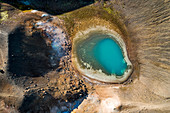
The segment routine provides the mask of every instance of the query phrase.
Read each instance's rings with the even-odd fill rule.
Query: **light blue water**
[[[90,35],[89,38],[80,40],[76,44],[76,52],[78,59],[78,61],[83,69],[84,68],[90,69],[86,64],[85,66],[84,62],[89,64],[90,66],[91,64],[92,69],[97,70],[101,69],[103,73],[107,74],[108,75],[115,74],[118,76],[122,76],[127,68],[127,64],[124,59],[122,51],[119,45],[114,41],[112,36],[106,34],[96,33],[97,34]]]
[[[94,55],[98,62],[104,67],[107,72],[111,74],[122,75],[126,69],[127,67],[127,65],[125,61],[124,62],[124,58],[121,50],[118,44],[113,40],[109,38],[105,38],[107,39],[104,39],[96,43],[96,46],[94,48]]]

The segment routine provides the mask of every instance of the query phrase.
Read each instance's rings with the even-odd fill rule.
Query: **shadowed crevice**
[[[20,107],[19,106],[19,111],[22,113],[28,113],[26,112],[33,113],[69,113],[79,106],[87,96],[87,89],[86,91],[82,91],[75,94],[65,95],[61,95],[61,97],[59,98],[54,98],[50,93],[46,92],[44,93],[43,91],[39,90],[33,90],[31,91],[30,91],[26,94]],[[81,93],[81,97],[80,95]]]
[[[25,76],[36,77],[42,76],[47,73],[53,69],[57,69],[59,60],[60,59],[56,60],[56,65],[54,66],[51,65],[50,60],[50,54],[51,47],[47,45],[45,41],[38,31],[32,33],[32,35],[28,36],[25,33],[24,25],[19,27],[14,30],[14,31],[9,34],[8,39],[8,49],[9,47],[8,54],[8,70],[14,78],[17,77]]]
[[[37,10],[46,12],[53,15],[65,13],[70,11],[75,10],[77,9],[91,4],[94,3],[94,0],[1,0],[1,1],[9,4],[12,5],[17,8],[22,10],[35,9]]]

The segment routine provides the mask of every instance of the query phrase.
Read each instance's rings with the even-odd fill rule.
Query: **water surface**
[[[78,61],[80,64],[81,68],[85,68],[90,69],[99,70],[108,75],[116,74],[118,76],[122,76],[127,68],[127,63],[125,62],[123,54],[121,49],[118,43],[115,41],[113,36],[105,34],[103,34],[97,33],[99,34],[95,34],[88,36],[90,37],[76,42],[76,53],[78,57]]]

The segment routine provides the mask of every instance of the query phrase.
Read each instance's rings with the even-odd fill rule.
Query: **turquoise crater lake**
[[[95,33],[96,34],[91,34],[89,37],[82,40],[78,40],[76,43],[75,50],[79,64],[80,64],[81,68],[85,69],[98,70],[101,72],[105,73],[107,75],[111,75],[122,76],[127,69],[127,67],[128,67],[123,55],[123,52],[119,44],[115,41],[113,36],[105,34]]]

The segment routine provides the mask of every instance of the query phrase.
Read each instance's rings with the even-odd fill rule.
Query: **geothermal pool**
[[[121,48],[118,43],[113,39],[116,38],[110,35],[98,33],[96,34],[97,33],[90,35],[89,37],[83,40],[77,41],[76,44],[75,48],[75,52],[77,56],[78,62],[79,63],[81,68],[85,69],[98,70],[98,71],[106,74],[107,75],[111,75],[122,76],[126,70],[127,68],[127,64],[125,60],[124,59],[123,52]]]
[[[127,63],[125,61],[121,50],[119,46],[113,39],[109,38],[108,39],[106,35],[106,39],[102,39],[101,41],[97,42],[95,48],[94,46],[94,51],[93,49],[95,59],[103,66],[107,73],[112,74],[118,75],[119,76],[123,75],[127,67]]]

